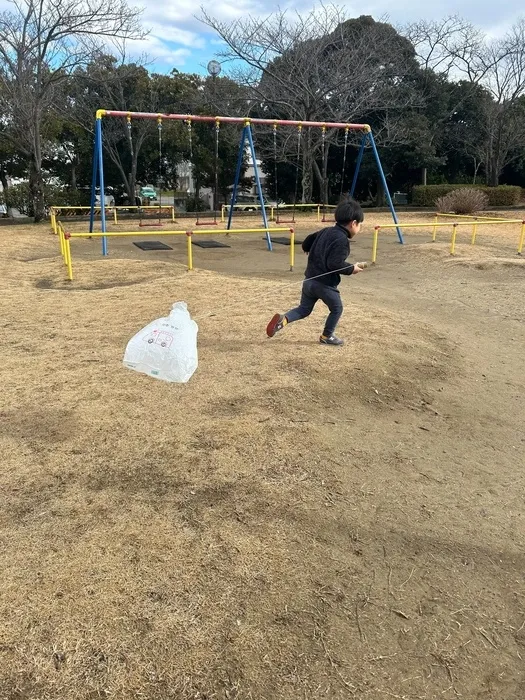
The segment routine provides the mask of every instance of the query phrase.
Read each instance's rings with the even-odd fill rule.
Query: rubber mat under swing
[[[153,241],[147,240],[149,241],[134,242],[134,245],[142,250],[146,251],[155,250],[173,250],[171,247],[162,242],[158,241]]]
[[[272,237],[271,239],[273,244],[274,243],[285,245],[290,245],[290,238],[282,237]],[[302,245],[303,241],[297,240],[296,238],[295,243],[295,245]],[[266,237],[263,237],[263,240],[266,240]]]
[[[216,241],[212,240],[192,240],[192,244],[202,248],[230,248],[230,246],[221,242]]]

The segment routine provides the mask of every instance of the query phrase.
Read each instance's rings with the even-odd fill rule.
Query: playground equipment
[[[268,229],[263,228],[237,229],[201,229],[197,231],[147,231],[139,232],[135,231],[127,232],[106,231],[98,232],[80,232],[71,233],[65,231],[62,224],[57,221],[57,233],[59,237],[60,251],[67,270],[68,280],[73,280],[73,272],[71,248],[71,239],[81,238],[126,237],[140,237],[145,235],[164,236],[176,236],[185,235],[187,239],[187,271],[193,270],[193,260],[192,237],[196,235],[235,234],[268,233]],[[282,233],[288,233],[290,237],[289,270],[293,272],[295,261],[295,232],[293,228],[274,228],[271,232]]]
[[[265,205],[267,216],[269,211],[268,221],[273,221],[277,224],[284,223],[297,223],[295,216],[296,212],[311,210],[313,210],[316,217],[317,223],[325,220],[321,218],[321,214],[323,207],[326,213],[330,210],[335,210],[336,205],[322,205],[321,203],[305,204],[299,203],[295,205],[292,203],[283,203],[278,205]],[[288,220],[277,218],[277,210],[283,211],[292,209],[292,219]],[[226,223],[226,214],[230,209],[231,204],[223,204],[221,208],[221,222]],[[260,209],[260,204],[249,205],[253,210]]]
[[[90,233],[93,233],[96,207],[96,190],[100,187],[100,213],[102,234],[107,233],[104,187],[103,133],[102,126],[102,118],[124,118],[127,122],[129,139],[132,147],[131,130],[132,119],[156,119],[159,129],[159,180],[161,180],[162,143],[161,139],[162,123],[166,120],[180,121],[187,125],[190,142],[190,160],[192,156],[192,124],[199,122],[215,122],[215,171],[214,176],[215,188],[214,209],[217,209],[218,173],[218,144],[221,124],[242,124],[243,127],[231,200],[228,215],[227,230],[230,232],[245,151],[245,143],[249,148],[254,170],[254,176],[268,249],[272,251],[272,244],[257,162],[251,125],[265,125],[273,128],[275,148],[274,153],[277,164],[276,134],[279,126],[294,127],[298,128],[298,154],[301,148],[301,135],[304,129],[321,129],[323,153],[326,156],[329,145],[326,135],[328,129],[345,129],[345,149],[342,179],[343,181],[349,131],[355,131],[363,134],[351,187],[349,192],[350,196],[354,194],[358,176],[366,147],[371,148],[379,173],[398,236],[399,242],[403,243],[402,233],[388,187],[374,138],[370,126],[365,124],[264,119],[241,117],[208,116],[181,114],[164,114],[141,112],[131,112],[99,109],[96,114],[90,214]],[[108,255],[107,235],[102,235],[102,255]],[[327,203],[323,201],[323,220],[325,220]],[[298,189],[298,163],[297,161],[296,180],[296,193]],[[212,225],[217,225],[217,214],[215,210]],[[277,205],[276,223],[280,220]],[[199,216],[196,225],[201,225],[202,221]],[[293,198],[297,206],[297,193]],[[295,206],[292,218],[295,219]]]
[[[114,224],[119,224],[119,219],[118,212],[121,211],[125,212],[134,211],[138,213],[140,219],[140,210],[158,210],[160,216],[165,213],[165,217],[173,223],[176,223],[175,212],[175,207],[172,205],[162,205],[162,208],[155,205],[147,205],[143,206],[133,205],[124,205],[118,206],[106,207],[106,212],[111,212]],[[92,207],[88,206],[54,206],[50,208],[50,220],[53,233],[58,234],[57,225],[61,216],[66,215],[70,212],[74,215],[85,213],[86,215],[92,213]],[[95,207],[95,214],[101,212],[101,206]]]
[[[517,249],[517,254],[521,256],[525,242],[525,220],[521,219],[497,219],[474,217],[474,221],[458,221],[463,215],[447,215],[437,214],[433,222],[400,224],[404,229],[409,228],[414,228],[419,229],[432,227],[432,242],[436,242],[437,232],[437,228],[450,228],[452,225],[452,231],[450,243],[450,255],[455,255],[456,242],[457,238],[458,228],[467,226],[472,227],[472,231],[470,241],[471,245],[475,245],[478,226],[491,226],[515,224],[520,224],[520,231]],[[384,229],[388,229],[395,228],[395,225],[388,224],[378,225],[374,227],[371,262],[375,263],[377,259],[379,232]],[[454,223],[438,223],[438,216],[449,216],[454,217]]]

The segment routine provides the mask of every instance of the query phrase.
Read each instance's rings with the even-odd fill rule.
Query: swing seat
[[[215,220],[198,220],[195,222],[195,226],[211,226],[209,225],[217,226],[218,222]]]
[[[139,222],[139,227],[162,227],[163,223],[159,221],[155,222],[141,222],[143,221]]]

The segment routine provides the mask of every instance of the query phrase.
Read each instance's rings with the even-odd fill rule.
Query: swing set
[[[162,164],[163,153],[162,130],[164,121],[172,120],[184,123],[188,132],[190,163],[193,158],[193,123],[215,123],[213,211],[209,217],[197,212],[196,226],[217,226],[218,193],[219,145],[221,124],[243,124],[235,176],[228,215],[227,230],[231,229],[234,209],[247,145],[254,171],[254,177],[268,248],[272,251],[272,243],[253,139],[252,125],[260,125],[273,128],[274,184],[276,203],[275,224],[295,223],[296,211],[301,205],[298,201],[300,162],[304,129],[321,129],[323,162],[328,158],[329,143],[327,137],[327,129],[344,130],[344,145],[340,195],[343,195],[345,173],[350,131],[361,132],[362,136],[349,196],[354,195],[360,169],[366,148],[370,148],[376,163],[387,201],[397,232],[399,242],[403,244],[403,236],[388,187],[375,141],[370,126],[365,124],[262,119],[243,117],[234,117],[116,111],[100,109],[96,114],[89,231],[94,232],[95,211],[100,210],[101,230],[103,235],[107,231],[104,187],[103,131],[102,118],[126,118],[130,148],[133,149],[132,136],[132,119],[153,119],[157,120],[159,151],[159,167],[158,171],[159,203],[156,215],[149,220],[147,214],[141,210],[139,226],[161,226],[163,169]],[[278,155],[277,132],[279,126],[297,128],[297,143],[294,194],[291,219],[283,219],[279,210],[278,187]],[[328,205],[323,194],[322,211],[322,222],[327,221],[326,215]],[[102,235],[102,253],[107,256],[107,237]],[[96,189],[100,187],[100,205],[96,204]]]
[[[275,220],[276,224],[285,223],[296,223],[295,213],[298,205],[297,201],[301,166],[302,128],[304,127],[300,123],[297,128],[297,146],[295,164],[295,180],[291,219],[283,219],[279,212],[278,181],[278,158],[277,135],[277,126],[274,124],[273,133],[273,150],[274,172],[274,185],[276,204],[276,216]],[[344,130],[344,138],[343,161],[341,177],[340,199],[343,193],[346,164],[347,157],[349,126],[346,126]],[[321,148],[323,164],[327,161],[329,144],[326,138],[326,132],[327,128],[324,124],[321,128],[322,140]],[[323,190],[320,207],[322,214],[321,222],[327,222],[327,210],[329,206]]]

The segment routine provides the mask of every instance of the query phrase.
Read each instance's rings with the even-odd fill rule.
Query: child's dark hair
[[[360,223],[362,223],[364,219],[363,211],[359,203],[355,200],[349,197],[339,203],[335,211],[335,218],[336,222],[344,226],[353,221]]]

